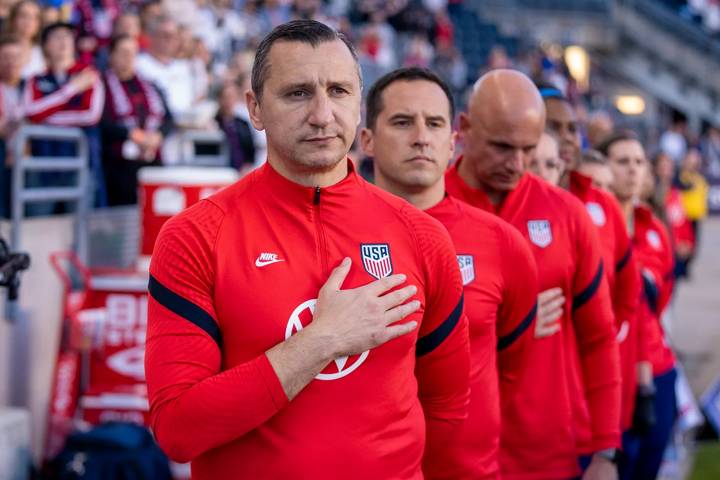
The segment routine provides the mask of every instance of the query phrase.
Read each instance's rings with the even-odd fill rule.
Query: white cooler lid
[[[228,185],[238,180],[239,176],[239,172],[235,169],[223,167],[197,167],[181,166],[179,167],[144,167],[139,170],[138,175],[138,183],[143,184],[177,185],[181,186]]]

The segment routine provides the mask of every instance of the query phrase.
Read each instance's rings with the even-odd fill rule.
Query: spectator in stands
[[[608,112],[600,110],[591,113],[588,119],[586,128],[587,132],[587,139],[590,147],[594,147],[598,145],[614,131],[614,123],[612,118]]]
[[[652,160],[654,182],[646,188],[646,198],[656,216],[666,224],[671,235],[675,259],[675,278],[684,278],[688,277],[688,263],[694,252],[695,246],[695,236],[681,199],[681,193],[675,184],[676,170],[674,161],[664,152],[659,152]]]
[[[78,25],[78,48],[81,58],[87,63],[91,63],[94,58],[101,69],[107,65],[107,49],[113,30],[113,26],[121,11],[119,0],[75,0],[74,5],[75,10],[73,15]]]
[[[406,48],[406,52],[402,63],[404,67],[417,67],[428,68],[433,60],[434,56],[434,49],[425,36],[418,34],[412,36]]]
[[[207,91],[199,91],[195,82],[191,63],[187,60],[177,58],[180,46],[179,29],[175,21],[165,16],[161,16],[149,25],[149,46],[148,51],[139,55],[137,61],[137,70],[138,74],[156,85],[164,96],[176,125],[181,128],[206,127],[211,122],[214,112],[201,108],[200,99],[207,97]],[[170,135],[166,140],[163,146],[163,157],[165,163],[177,163],[181,157],[182,149],[181,138],[177,135]]]
[[[150,42],[148,34],[151,28],[151,26],[159,17],[163,16],[163,8],[161,0],[149,0],[142,4],[139,11],[139,15],[141,23],[141,30],[142,34],[140,40],[140,47],[141,51],[145,51],[148,47]]]
[[[140,19],[138,15],[134,13],[130,13],[126,12],[121,14],[117,19],[112,36],[129,36],[139,41],[142,33]]]
[[[258,11],[256,19],[260,24],[263,32],[268,32],[278,25],[285,23],[291,20],[292,16],[292,10],[290,2],[279,0],[265,0],[264,2],[260,2],[261,6]]]
[[[207,91],[196,89],[191,65],[187,60],[178,58],[180,43],[180,33],[178,25],[170,17],[160,16],[149,26],[149,47],[147,52],[139,55],[137,62],[137,69],[140,74],[157,85],[164,94],[174,118],[180,125],[193,124],[193,107],[198,99],[206,97]]]
[[[240,91],[241,85],[235,82],[228,82],[222,86],[219,96],[219,109],[216,121],[219,127],[225,134],[229,149],[231,166],[244,175],[253,169],[255,164],[255,144],[252,132],[254,128],[248,120],[237,114],[241,96]],[[244,83],[244,78],[239,80]]]
[[[31,122],[59,126],[82,127],[87,135],[89,152],[89,160],[94,186],[95,205],[104,207],[106,200],[100,155],[99,134],[97,126],[102,112],[105,93],[99,74],[93,67],[82,64],[76,61],[73,26],[65,23],[56,23],[45,27],[41,35],[41,43],[48,67],[47,71],[30,79],[25,90],[23,102],[25,113]],[[35,154],[50,156],[74,155],[72,147],[62,142],[44,142],[34,142],[33,150]],[[57,174],[52,177],[39,178],[45,185],[62,183],[61,174]]]
[[[43,6],[41,13],[41,24],[43,28],[46,26],[63,21],[68,21],[68,19],[63,19],[63,16],[58,8],[53,6]]]
[[[37,2],[33,0],[21,0],[12,7],[8,21],[7,32],[17,37],[21,43],[22,49],[22,62],[23,66],[22,73],[22,77],[26,79],[43,72],[46,66],[42,51],[38,44],[39,36],[41,25],[41,9]]]
[[[106,99],[101,126],[103,143],[103,164],[107,185],[109,206],[137,204],[137,172],[143,165],[161,165],[161,147],[163,139],[172,129],[172,118],[159,91],[149,82],[139,77],[136,72],[135,66],[138,49],[137,39],[126,35],[113,38],[110,44],[110,68],[104,74]]]
[[[437,45],[435,57],[433,63],[433,69],[446,83],[451,89],[456,104],[461,104],[461,97],[467,85],[468,68],[466,63],[454,43],[450,42],[440,41]]]
[[[720,128],[716,125],[710,125],[702,138],[700,148],[704,159],[706,175],[712,179],[720,179]]]
[[[21,77],[22,58],[22,45],[16,37],[8,36],[1,36],[0,41],[0,218],[6,218],[10,213],[11,168],[12,162],[12,153],[9,142],[23,118],[23,111],[21,103],[21,95],[24,82]]]
[[[660,149],[671,157],[677,166],[683,158],[687,150],[687,118],[682,112],[674,111],[672,115],[672,123],[668,130],[663,133],[660,138]]]
[[[15,0],[0,0],[0,29],[3,29],[8,19],[11,8],[15,2]]]
[[[701,172],[701,164],[702,162],[699,150],[693,147],[688,149],[680,164],[679,173],[677,177],[678,182],[681,192],[681,199],[686,215],[690,222],[694,235],[695,245],[699,245],[700,239],[701,224],[708,214],[708,193],[709,187],[707,182]],[[688,261],[688,273],[695,256],[697,248],[696,247]]]
[[[177,59],[189,62],[192,79],[193,98],[197,101],[205,99],[208,93],[210,82],[209,69],[209,65],[212,59],[201,37],[196,36],[190,27],[182,26],[178,29],[180,38]]]
[[[231,0],[211,0],[198,11],[198,26],[194,31],[202,40],[219,64],[227,64],[235,51],[244,45],[248,35],[248,26],[241,14],[234,10]]]

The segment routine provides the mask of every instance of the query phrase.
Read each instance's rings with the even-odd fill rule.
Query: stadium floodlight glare
[[[577,83],[579,88],[584,92],[589,89],[590,73],[590,57],[588,53],[582,46],[572,45],[565,48],[564,55],[564,59],[569,71],[570,75],[574,78]]]
[[[640,95],[620,95],[615,98],[615,105],[619,111],[625,115],[640,115],[644,113],[645,109],[645,100]]]

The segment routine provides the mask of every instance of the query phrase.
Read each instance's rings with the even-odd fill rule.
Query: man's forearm
[[[325,338],[314,330],[312,326],[308,326],[288,339],[276,345],[267,351],[266,355],[276,373],[289,400],[291,400],[321,372],[334,357],[330,347],[332,343],[329,338]]]

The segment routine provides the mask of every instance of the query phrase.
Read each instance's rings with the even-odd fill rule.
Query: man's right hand
[[[69,84],[73,86],[75,90],[79,92],[83,92],[93,87],[99,80],[99,74],[94,68],[90,68],[90,67],[83,70],[74,76],[69,80]]]
[[[550,336],[560,331],[561,327],[559,320],[563,313],[563,306],[566,301],[561,288],[552,288],[542,292],[538,296],[538,306],[536,319],[535,338],[542,338]]]
[[[268,350],[266,354],[280,381],[287,397],[291,400],[319,373],[332,361],[343,357],[362,353],[413,331],[418,323],[414,321],[396,324],[420,308],[420,302],[416,300],[404,303],[416,293],[417,287],[411,285],[389,292],[407,281],[404,275],[393,275],[357,288],[340,290],[350,270],[352,260],[345,258],[339,266],[335,268],[319,292],[312,322],[296,334]]]
[[[383,344],[393,339],[411,332],[417,327],[417,322],[413,321],[395,325],[420,308],[420,302],[416,300],[404,303],[417,292],[417,286],[409,285],[391,292],[386,293],[406,282],[406,276],[401,274],[393,275],[353,289],[341,290],[342,285],[350,270],[352,261],[346,257],[339,266],[335,268],[326,282],[320,290],[312,322],[307,328],[312,330],[314,334],[326,338],[332,347],[331,356],[335,358],[358,354]]]

